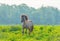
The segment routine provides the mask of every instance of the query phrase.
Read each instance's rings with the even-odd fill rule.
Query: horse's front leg
[[[22,29],[22,33],[24,36],[24,26]]]
[[[27,27],[25,33],[27,34]]]

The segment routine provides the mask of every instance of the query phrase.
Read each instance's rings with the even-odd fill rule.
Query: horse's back
[[[33,26],[33,24],[31,20],[28,20],[26,23],[27,26]]]

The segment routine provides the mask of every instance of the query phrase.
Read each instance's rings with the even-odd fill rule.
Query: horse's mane
[[[22,15],[21,16],[21,17],[25,16],[26,20],[28,20],[28,16],[24,14]]]

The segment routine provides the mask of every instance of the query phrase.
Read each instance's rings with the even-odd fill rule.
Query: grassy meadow
[[[24,33],[26,34],[22,35],[22,29],[21,25],[1,25],[0,28],[0,41],[60,41],[60,26],[58,24],[57,26],[47,25],[43,26],[45,25],[35,25],[34,28],[33,32],[32,32],[30,36],[28,33]],[[28,31],[27,30],[27,32],[28,32]]]

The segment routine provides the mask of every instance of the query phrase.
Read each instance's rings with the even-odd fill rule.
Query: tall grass
[[[0,41],[60,41],[60,26],[54,26],[48,25],[50,26],[45,25],[47,26],[43,25],[35,25],[34,28],[33,33],[32,31],[31,35],[24,33],[26,34],[22,35],[22,26],[20,25],[14,25],[10,26],[12,25],[8,25],[6,26],[2,25],[1,27],[0,25]]]

